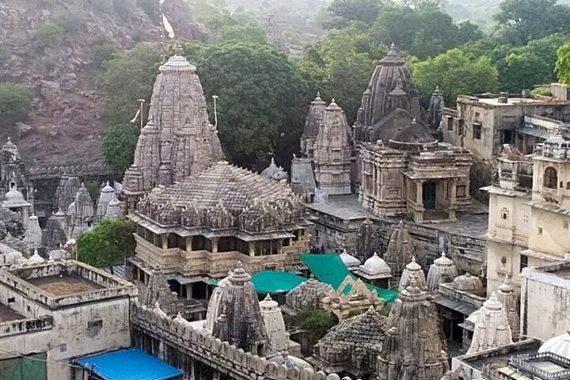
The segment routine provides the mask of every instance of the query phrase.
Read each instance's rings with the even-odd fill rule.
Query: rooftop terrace
[[[136,296],[137,292],[136,286],[126,281],[100,270],[79,262],[69,260],[36,264],[27,264],[0,271],[0,283],[16,291],[29,299],[37,301],[51,308],[56,308],[69,305],[117,297]]]

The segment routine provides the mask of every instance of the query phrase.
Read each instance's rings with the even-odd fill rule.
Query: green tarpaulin
[[[286,293],[290,291],[306,280],[307,279],[290,272],[268,271],[261,271],[253,275],[251,280],[257,293],[265,294],[268,293],[273,294]],[[209,284],[217,285],[218,281],[216,280],[211,280]]]
[[[338,289],[338,288],[347,275],[356,278],[346,267],[340,258],[338,254],[302,254],[300,257],[303,262],[315,276],[320,281],[331,285],[334,289]],[[394,302],[398,295],[397,291],[388,290],[373,286],[374,285],[367,284],[370,289],[376,291],[381,298],[390,303]],[[345,289],[345,292],[349,291],[351,289]]]

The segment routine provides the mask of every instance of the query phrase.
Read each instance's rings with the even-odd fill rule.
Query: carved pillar
[[[218,251],[218,242],[219,238],[212,238],[211,241],[212,249],[212,253],[217,253]]]
[[[186,252],[188,253],[192,252],[193,248],[192,249],[193,238],[192,236],[188,236],[187,238],[186,236]]]
[[[251,241],[247,244],[249,244],[249,255],[250,257],[254,257],[255,255],[255,242],[251,242]]]
[[[424,180],[420,180],[416,182],[416,205],[417,205],[414,212],[414,222],[419,223],[423,222],[424,211],[423,194],[423,185],[425,181]]]
[[[168,234],[162,234],[161,236],[160,234],[162,245],[162,249],[164,250],[168,249]]]
[[[457,180],[458,179],[455,178],[451,179],[450,197],[449,214],[449,219],[455,220],[456,218],[455,211],[456,213],[457,205]]]

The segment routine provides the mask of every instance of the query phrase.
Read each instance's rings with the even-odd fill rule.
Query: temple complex
[[[193,304],[197,319],[206,310],[193,300],[207,300],[212,290],[207,279],[224,277],[233,267],[237,260],[241,260],[247,271],[254,272],[270,269],[291,270],[300,264],[299,253],[308,250],[309,234],[305,231],[309,224],[304,219],[303,206],[299,198],[285,185],[246,170],[230,165],[226,162],[219,162],[210,168],[168,187],[157,187],[141,199],[135,212],[129,214],[128,218],[137,224],[136,254],[130,261],[135,279],[147,282],[148,276],[157,271],[167,274],[170,283],[179,296]]]
[[[183,56],[176,54],[160,67],[160,72],[155,82],[151,99],[148,121],[140,133],[133,164],[125,174],[123,191],[127,199],[127,210],[134,210],[139,199],[158,185],[170,185],[191,175],[197,174],[222,159],[223,155],[216,129],[209,121],[203,90],[194,66],[189,63]]]

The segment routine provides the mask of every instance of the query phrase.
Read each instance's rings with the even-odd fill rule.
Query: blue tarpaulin
[[[182,371],[136,348],[129,348],[90,356],[76,360],[78,364],[105,380],[167,380],[179,377],[183,375]]]

